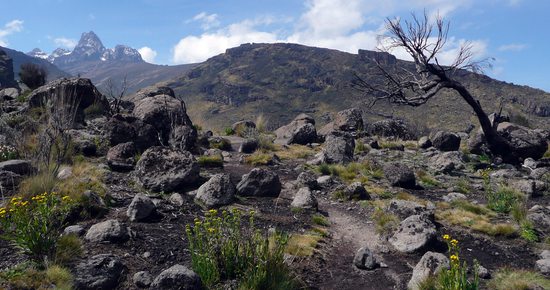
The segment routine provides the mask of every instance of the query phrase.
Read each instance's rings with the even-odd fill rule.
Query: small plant
[[[73,234],[64,235],[59,238],[56,246],[55,263],[59,265],[65,265],[74,260],[80,257],[82,253],[82,242],[78,236]]]
[[[509,187],[505,186],[500,186],[496,191],[490,190],[487,193],[487,197],[488,207],[496,212],[501,213],[509,213],[516,204],[520,202],[522,195],[521,193]]]
[[[313,223],[322,226],[329,226],[330,224],[330,223],[326,217],[320,214],[314,214],[312,217],[312,219]]]
[[[224,128],[224,134],[227,136],[234,135],[235,133],[235,132],[231,127],[228,127]]]
[[[465,194],[470,194],[472,191],[471,183],[470,182],[467,178],[463,177],[461,177],[456,183],[455,187],[457,192]]]
[[[458,245],[458,241],[456,239],[452,239],[447,233],[442,237],[447,244],[450,263],[450,269],[444,269],[439,273],[437,289],[452,290],[474,290],[479,289],[478,264],[476,260],[474,260],[473,274],[474,276],[471,281],[467,276],[468,266],[465,260],[461,265],[460,256],[460,249]]]
[[[0,162],[9,160],[16,159],[19,157],[19,154],[16,148],[12,146],[8,145],[0,145]]]
[[[73,289],[73,277],[70,271],[67,269],[57,265],[51,265],[43,270],[37,269],[32,265],[28,263],[24,263],[0,272],[0,289],[53,289],[68,290]]]
[[[273,164],[275,158],[276,159],[277,159],[276,155],[272,153],[266,153],[262,151],[255,151],[254,153],[246,157],[245,158],[245,162],[252,165],[256,166],[263,165],[268,165]]]
[[[416,172],[416,173],[419,180],[423,185],[429,188],[436,187],[440,186],[442,184],[438,181],[431,175],[425,171],[424,170],[420,170]]]
[[[189,242],[193,270],[200,276],[203,282],[208,288],[213,289],[222,281],[238,279],[239,289],[297,289],[297,285],[284,261],[284,250],[288,240],[287,235],[275,233],[268,236],[262,234],[260,230],[255,227],[254,212],[250,212],[247,224],[243,220],[240,210],[224,211],[219,215],[217,210],[209,210],[203,220],[195,219],[194,225],[186,225],[186,231]]]
[[[520,236],[527,241],[532,242],[538,242],[539,238],[534,228],[533,224],[530,220],[526,218],[527,214],[527,210],[524,204],[516,204],[512,209],[511,213],[513,218],[518,222],[520,229]]]
[[[369,152],[369,148],[365,143],[361,142],[356,142],[354,151],[355,151],[356,155],[358,153],[367,153]]]
[[[371,217],[375,223],[377,232],[382,235],[389,235],[396,229],[399,224],[399,220],[397,216],[391,213],[387,212],[380,207],[376,207]]]
[[[220,155],[214,155],[212,156],[201,156],[197,158],[197,160],[200,166],[203,167],[223,167],[223,157]]]
[[[8,206],[0,209],[0,224],[3,231],[2,238],[10,242],[34,261],[40,264],[53,259],[56,251],[56,246],[60,236],[60,231],[71,208],[72,203],[70,197],[66,196],[62,197],[53,192],[49,193],[46,192],[27,199],[16,197],[12,198]]]

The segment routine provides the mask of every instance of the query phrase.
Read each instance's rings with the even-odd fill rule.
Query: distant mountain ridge
[[[18,72],[19,74],[21,64],[28,63],[33,63],[40,66],[44,67],[48,74],[47,80],[49,81],[64,77],[68,77],[71,75],[56,66],[51,63],[43,57],[38,57],[29,55],[19,51],[3,47],[0,47],[0,50],[4,50],[13,60],[13,67],[16,79],[18,79]]]

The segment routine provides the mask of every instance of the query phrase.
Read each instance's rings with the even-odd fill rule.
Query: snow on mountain
[[[43,59],[47,59],[48,58],[48,54],[40,49],[39,48],[35,48],[31,51],[26,53],[28,55],[32,57],[35,57]]]

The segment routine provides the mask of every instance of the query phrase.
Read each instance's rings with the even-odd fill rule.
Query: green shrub
[[[16,148],[12,146],[8,145],[0,145],[0,162],[10,160],[19,158],[19,154]]]
[[[0,223],[3,233],[2,238],[10,242],[25,254],[27,254],[31,259],[39,264],[53,259],[55,254],[56,246],[60,236],[60,231],[64,225],[64,222],[71,208],[72,203],[70,197],[66,196],[62,197],[55,193],[45,193],[26,199],[16,197],[12,198],[9,204],[4,208],[0,208]]]
[[[235,133],[235,132],[231,127],[228,127],[224,128],[224,134],[227,136],[234,135]]]
[[[368,153],[369,151],[369,146],[368,146],[362,142],[356,142],[354,151],[355,151],[356,155],[358,153]]]
[[[312,216],[312,219],[313,223],[314,223],[321,226],[329,226],[330,224],[328,220],[325,216],[322,215],[317,213]]]
[[[509,187],[505,186],[501,186],[495,191],[490,189],[487,193],[487,197],[488,207],[496,212],[501,213],[509,213],[515,205],[521,201],[522,195],[521,193]]]
[[[457,192],[465,194],[470,194],[472,191],[471,183],[467,178],[463,177],[461,177],[456,183],[455,185],[456,189]]]
[[[223,157],[220,155],[215,155],[211,156],[199,156],[197,159],[198,162],[201,167],[223,167]]]
[[[418,170],[416,173],[417,176],[419,180],[422,184],[423,185],[429,188],[436,187],[440,186],[442,184],[438,181],[431,175],[427,172],[423,170]]]
[[[201,278],[204,284],[210,289],[214,289],[221,281],[238,279],[239,289],[297,289],[298,285],[284,262],[284,250],[288,240],[288,236],[276,233],[269,236],[262,234],[260,230],[255,227],[254,218],[254,212],[250,212],[248,223],[243,222],[241,213],[237,209],[230,212],[224,211],[220,214],[215,210],[210,210],[203,220],[196,219],[194,225],[186,225],[186,231],[189,242],[189,247],[191,254],[192,268]]]
[[[73,289],[73,277],[70,271],[67,269],[57,265],[51,265],[44,270],[40,270],[27,263],[24,263],[8,269],[0,273],[0,289],[51,289],[68,290]]]

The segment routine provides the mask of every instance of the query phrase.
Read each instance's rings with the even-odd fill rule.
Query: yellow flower
[[[199,221],[195,221],[195,225],[198,226],[200,226],[202,223]]]
[[[456,247],[458,243],[459,242],[455,239],[454,239],[450,241],[451,245]]]
[[[210,228],[207,229],[209,233],[214,233],[216,230],[215,229],[210,227]]]
[[[209,213],[212,215],[217,215],[218,211],[216,209],[212,209],[208,211],[210,212]]]
[[[254,209],[253,211],[252,209],[249,213],[250,215],[254,215],[255,213]]]
[[[68,196],[63,196],[62,199],[62,201],[66,202],[71,200],[72,199]]]
[[[446,235],[443,235],[443,239],[447,241],[448,240],[450,240],[450,236],[448,234],[444,234]]]
[[[27,206],[28,205],[28,201],[23,201],[25,202],[20,202],[20,205],[23,206]]]
[[[454,255],[454,254],[450,256],[451,261],[455,262],[459,260],[459,259],[458,255]]]

